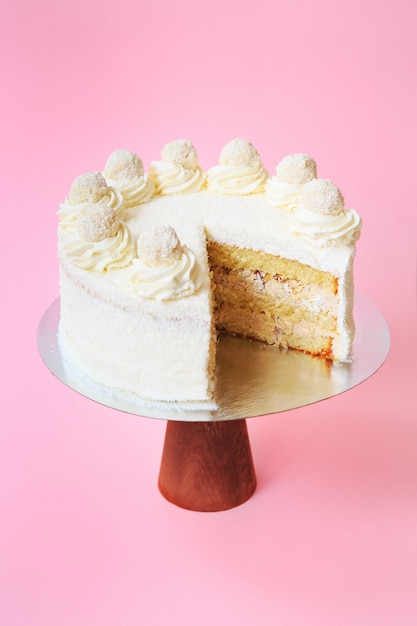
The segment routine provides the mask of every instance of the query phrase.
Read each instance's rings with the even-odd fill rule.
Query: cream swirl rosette
[[[211,168],[207,173],[207,181],[208,189],[216,193],[227,195],[247,195],[263,192],[265,184],[268,178],[268,174],[263,165],[256,149],[249,141],[238,138],[231,141],[223,147],[219,157],[219,164]]]
[[[186,297],[194,293],[199,288],[201,280],[200,270],[194,254],[188,247],[182,246],[174,229],[168,226],[159,226],[143,231],[137,242],[138,256],[126,270],[123,274],[123,280],[131,292],[146,299],[163,300],[171,300]]]
[[[360,237],[361,219],[354,209],[344,210],[344,199],[340,191],[333,182],[327,179],[315,179],[305,184],[301,193],[299,207],[291,216],[289,220],[289,226],[295,234],[317,247],[338,246],[350,246]]]
[[[124,200],[125,208],[130,208],[149,201],[154,193],[154,186],[152,180],[145,174],[142,161],[136,153],[126,150],[120,149],[114,151],[109,157],[105,165],[104,174],[106,181],[120,192]]]
[[[265,197],[269,204],[277,208],[292,211],[298,207],[300,197],[304,184],[317,177],[317,169],[315,161],[308,155],[303,153],[299,153],[286,156],[280,161],[276,167],[276,175],[269,178],[265,186]]]
[[[149,176],[154,184],[156,194],[163,195],[171,195],[185,193],[193,193],[202,189],[205,183],[206,177],[205,173],[199,164],[197,153],[192,143],[187,140],[176,140],[165,145],[161,155],[161,160],[152,162],[149,169]]]
[[[130,264],[136,253],[136,246],[135,241],[126,225],[121,221],[114,210],[106,206],[98,206],[94,204],[87,204],[80,213],[77,222],[77,236],[71,237],[64,245],[65,251],[73,264],[82,269],[98,272],[103,272],[122,268]]]
[[[77,177],[72,183],[69,194],[65,202],[60,204],[58,213],[60,229],[71,234],[76,232],[77,224],[77,220],[81,210],[89,204],[95,204],[102,207],[106,206],[112,209],[117,213],[120,213],[124,206],[124,201],[121,192],[114,187],[108,185],[103,175],[99,172],[88,172]]]

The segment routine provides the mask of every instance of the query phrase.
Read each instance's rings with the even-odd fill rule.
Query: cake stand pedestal
[[[168,421],[158,483],[162,495],[170,502],[186,509],[209,512],[224,510],[238,506],[250,498],[256,487],[256,480],[246,421],[240,420],[214,422],[190,422]]]
[[[256,479],[246,421],[247,418],[277,413],[311,404],[345,392],[372,376],[384,362],[389,352],[390,336],[388,327],[381,313],[364,295],[356,292],[354,311],[356,329],[352,362],[348,364],[338,364],[290,350],[284,351],[260,343],[227,336],[221,337],[218,346],[217,365],[216,410],[175,408],[161,403],[150,406],[140,400],[130,403],[79,377],[67,366],[60,353],[57,336],[60,313],[59,298],[46,310],[39,324],[37,337],[39,352],[48,369],[67,386],[90,399],[117,410],[142,416],[167,420],[167,424],[158,484],[161,493],[170,502],[183,508],[198,511],[219,511],[233,508],[247,501],[255,491]]]

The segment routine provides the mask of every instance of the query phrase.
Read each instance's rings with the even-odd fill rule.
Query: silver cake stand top
[[[375,305],[361,293],[356,293],[354,311],[356,329],[352,363],[334,364],[322,358],[309,356],[292,350],[282,350],[256,342],[223,335],[218,344],[216,401],[219,407],[215,410],[180,410],[165,403],[153,405],[127,402],[103,389],[97,388],[79,377],[67,367],[61,356],[57,340],[57,335],[60,313],[60,300],[54,301],[41,318],[37,334],[39,352],[48,369],[67,386],[86,397],[111,408],[140,416],[178,421],[221,421],[246,418],[276,413],[305,406],[334,396],[350,389],[364,381],[376,372],[384,362],[389,352],[390,344],[389,330],[384,318]]]

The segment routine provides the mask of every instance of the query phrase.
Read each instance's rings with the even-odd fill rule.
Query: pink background
[[[220,624],[305,626],[408,626],[417,622],[417,425],[414,395],[416,382],[416,110],[416,3],[412,0],[210,0],[155,0],[151,2],[76,0],[70,3],[16,0],[0,5],[2,85],[1,110],[1,257],[2,305],[1,372],[3,403],[0,420],[0,625],[5,626],[187,626]],[[121,146],[138,152],[147,167],[168,140],[184,137],[193,140],[205,168],[215,163],[222,145],[238,135],[253,141],[271,173],[283,155],[304,150],[317,158],[320,176],[333,179],[343,191],[347,205],[362,214],[364,225],[356,260],[356,286],[380,307],[391,328],[392,346],[388,360],[373,378],[343,395],[310,407],[248,421],[258,483],[256,494],[240,508],[217,514],[191,513],[166,503],[156,486],[166,423],[133,416],[99,406],[67,389],[46,370],[37,352],[36,331],[41,314],[58,295],[58,269],[56,257],[56,209],[78,173],[102,168],[110,151]]]

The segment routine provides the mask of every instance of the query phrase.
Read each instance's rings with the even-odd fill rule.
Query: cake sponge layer
[[[337,330],[338,286],[337,278],[330,274],[278,256],[210,241],[208,248],[210,265],[213,273],[215,301],[215,315],[217,327],[228,332],[257,339],[281,347],[298,349],[316,355],[331,356],[333,339]]]

